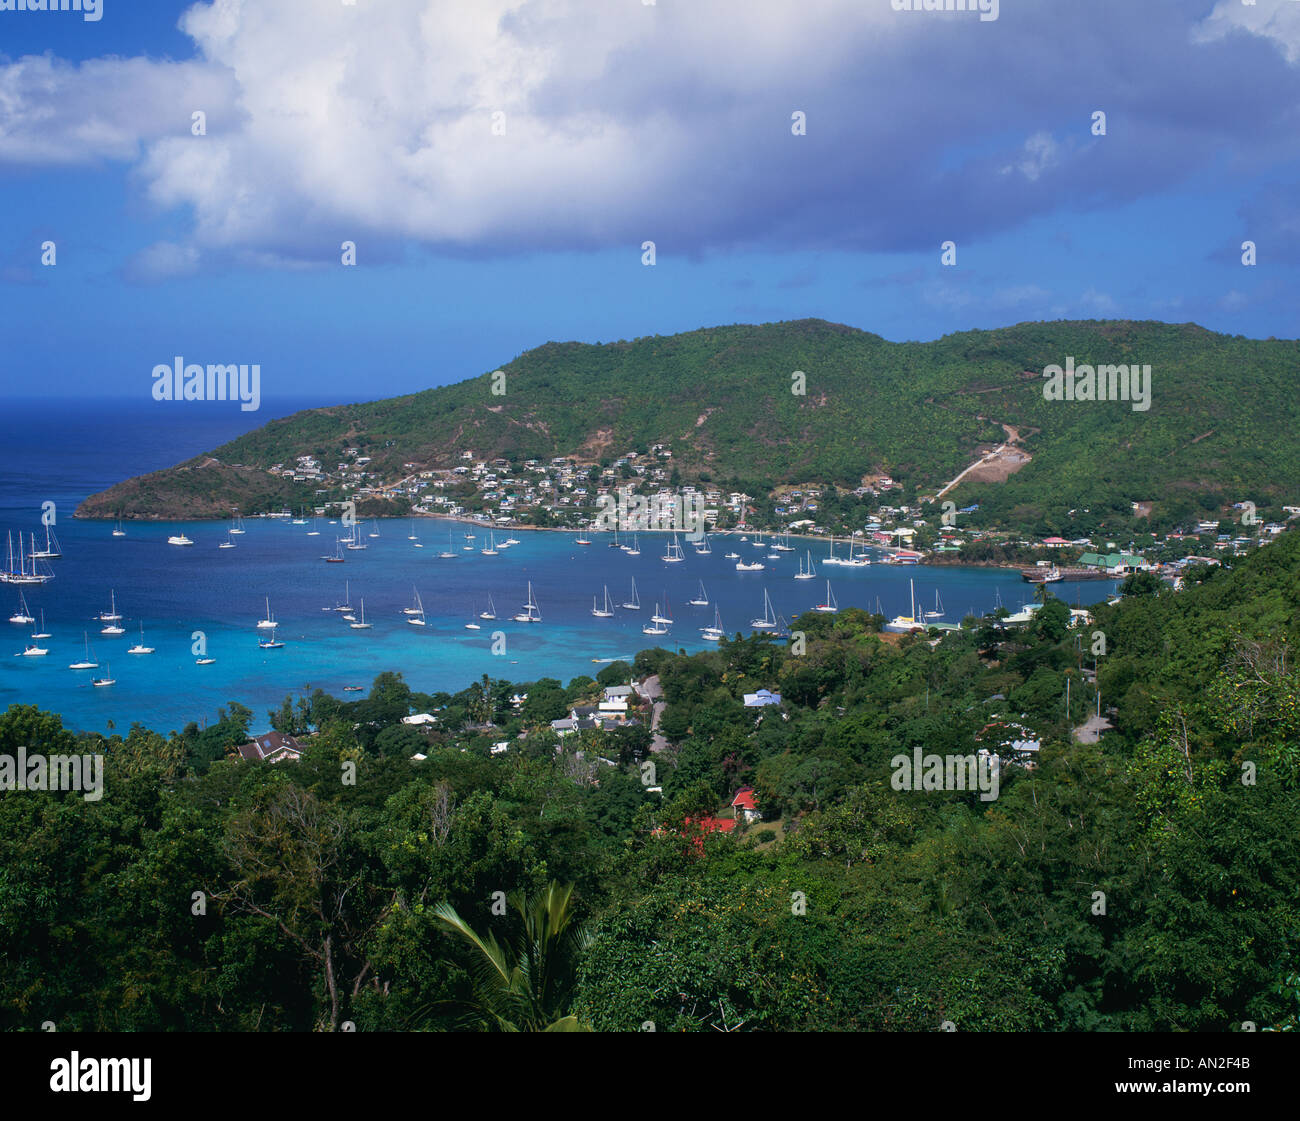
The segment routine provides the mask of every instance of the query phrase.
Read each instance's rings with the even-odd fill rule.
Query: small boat
[[[32,551],[29,556],[39,559],[59,559],[62,555],[60,545],[50,526],[46,524],[46,544],[45,549]]]
[[[235,535],[241,535],[246,533],[242,518],[237,515],[231,525],[228,532]]]
[[[787,529],[785,534],[783,543],[778,543],[774,541],[771,547],[774,551],[781,552],[791,552],[796,551],[794,547],[789,544],[789,533]]]
[[[299,516],[293,519],[289,524],[296,525],[303,525],[307,524],[304,515],[305,511],[300,508]]]
[[[684,554],[676,533],[674,533],[673,540],[667,547],[667,552],[661,559],[668,563],[679,563],[685,560]]]
[[[364,621],[364,597],[359,602],[359,612],[360,616],[359,621],[349,622],[350,629],[370,629],[373,625]]]
[[[265,617],[258,621],[256,625],[258,629],[270,629],[274,630],[278,625],[269,609],[269,597],[265,599],[266,609],[266,613]]]
[[[581,546],[587,546],[591,545],[591,541],[584,537],[580,536],[575,539],[575,544]]]
[[[826,581],[826,600],[822,603],[815,606],[814,611],[821,613],[835,614],[838,610],[838,605],[831,588],[829,580]]]
[[[312,528],[307,532],[306,536],[312,537],[313,536],[320,536],[320,531],[316,528],[317,524],[317,520],[314,518],[312,522]]]
[[[731,551],[724,554],[725,559],[734,560],[738,560],[741,555],[733,551]]]
[[[121,614],[116,612],[115,599],[115,590],[110,590],[110,602],[111,604],[109,612],[101,612],[95,618],[100,621],[111,622],[116,622],[122,619]]]
[[[48,655],[48,649],[40,647],[33,643],[26,645],[19,656],[23,656],[27,657]]]
[[[216,658],[204,656],[196,659],[195,665],[209,665],[215,663]]]
[[[695,547],[695,552],[699,555],[711,555],[712,551],[711,544],[706,532],[702,539]]]
[[[106,665],[106,676],[99,678],[92,678],[92,686],[97,687],[107,687],[115,684],[115,680],[111,675],[111,664]]]
[[[709,606],[709,601],[703,584],[700,580],[698,595],[687,602],[693,606]]]
[[[830,543],[828,555],[823,561],[823,566],[832,565],[839,565],[843,564],[842,558],[837,557],[834,552],[835,544],[835,539],[833,534],[830,539]]]
[[[670,605],[669,605],[665,596],[665,610],[666,614],[660,615],[658,602],[655,606],[654,612],[650,618],[652,623],[667,625],[671,625],[672,621]]]
[[[514,621],[528,623],[538,623],[542,621],[539,610],[534,598],[531,581],[528,585],[528,599],[523,612],[514,616]]]
[[[321,558],[327,563],[344,563],[346,559],[342,556],[341,549],[341,539],[336,537],[336,553],[332,556],[326,555]]]
[[[35,618],[30,615],[28,606],[22,591],[19,592],[20,600],[19,606],[15,614],[9,617],[9,622],[16,624],[23,625],[35,623]]]
[[[669,633],[667,624],[671,621],[665,617],[659,615],[659,606],[656,602],[655,609],[650,622],[646,624],[641,628],[643,633],[649,635],[663,635]]]
[[[928,610],[924,612],[924,617],[928,619],[933,618],[942,618],[945,613],[942,606],[939,592],[936,590],[935,606],[934,610]]]
[[[167,544],[175,546],[191,546],[195,543],[183,533],[172,535],[167,538]]]
[[[471,621],[465,624],[465,629],[476,630],[481,630],[481,625],[473,620],[473,605],[471,611]]]
[[[414,520],[411,518],[410,525],[411,532],[408,535],[408,540],[413,541],[418,541],[418,537],[414,531]]]
[[[494,534],[490,534],[490,542],[487,548],[480,550],[482,556],[495,556],[499,554],[495,543]]]
[[[345,595],[344,599],[341,603],[337,603],[331,610],[338,612],[351,612],[350,595],[350,581],[345,581]]]
[[[354,524],[352,535],[345,548],[349,550],[356,551],[368,549],[368,545],[363,542],[360,537],[360,524]]]
[[[906,616],[900,615],[895,617],[883,626],[883,630],[889,633],[907,634],[925,630],[925,626],[915,605],[913,581],[909,581],[909,597],[911,614]]]
[[[283,648],[285,644],[275,636],[277,635],[273,630],[270,635],[263,637],[259,636],[258,643],[259,648],[264,649],[274,649]]]
[[[417,590],[413,589],[415,598],[415,605],[414,609],[409,608],[404,610],[407,617],[406,622],[411,625],[416,626],[426,626],[427,623],[421,598]]]
[[[49,639],[53,636],[46,631],[44,621],[43,609],[40,610],[40,622],[39,629],[31,634],[31,638],[35,640]]]
[[[112,537],[123,537],[127,535],[122,525],[121,519],[119,518],[116,526],[112,531]]]
[[[497,616],[494,603],[490,594],[488,595],[489,605],[487,610],[479,614],[479,618],[491,621],[496,620]]]
[[[800,561],[800,566],[799,571],[794,577],[794,579],[803,580],[815,578],[816,574],[815,568],[811,559],[811,554],[809,549],[806,553],[807,567],[805,567],[804,561]]]
[[[219,544],[218,549],[231,549],[236,547],[236,545],[230,538],[229,533],[226,541]]]
[[[722,627],[719,610],[715,605],[715,619],[713,624],[707,627],[701,628],[701,636],[704,640],[714,642],[719,641],[725,636],[725,632]]]
[[[374,524],[372,521],[371,525],[371,529],[367,536],[370,538],[379,538],[380,534],[378,530],[374,528]]]
[[[774,630],[777,625],[777,620],[768,594],[765,588],[764,595],[764,601],[765,613],[762,619],[751,619],[751,627],[757,630]]]
[[[598,609],[596,603],[596,599],[593,595],[593,606],[591,614],[595,617],[602,618],[608,618],[612,617],[614,613],[610,603],[607,584],[604,588],[604,607]]]
[[[119,623],[110,622],[101,628],[100,634],[111,636],[117,636],[125,633],[124,629]]]
[[[627,545],[622,546],[624,552],[630,556],[640,556],[639,543],[635,532],[632,547],[625,546]]]
[[[354,692],[363,691],[364,687],[357,685],[353,685],[349,686],[344,686],[342,691],[347,692]]]
[[[510,537],[501,546],[516,546],[520,544],[520,540]]]
[[[452,531],[449,530],[449,545],[447,550],[443,551],[438,554],[439,558],[444,559],[452,559],[457,556],[452,539]]]
[[[83,631],[83,638],[85,641],[85,653],[84,660],[79,662],[70,664],[69,668],[76,670],[91,669],[98,668],[98,662],[94,660],[89,651],[88,637]]]
[[[155,649],[144,645],[143,626],[141,622],[140,629],[140,642],[127,650],[128,654],[139,655],[151,654]]]
[[[622,607],[629,610],[640,610],[641,607],[635,582],[635,577],[632,580],[632,593],[631,600],[623,603]]]

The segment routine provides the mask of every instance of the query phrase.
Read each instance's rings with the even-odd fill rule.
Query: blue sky
[[[72,12],[0,12],[0,313],[7,395],[148,395],[154,364],[186,361],[260,363],[264,396],[343,401],[412,391],[480,374],[547,340],[607,341],[722,324],[819,316],[902,340],[1037,319],[1126,318],[1192,322],[1236,335],[1294,337],[1300,224],[1300,3],[1290,0],[1002,1],[996,22],[968,13],[895,12],[889,0],[807,0],[803,3],[573,0],[360,0],[355,4],[105,0],[97,23]],[[358,266],[340,264],[341,241],[356,241]],[[940,242],[956,241],[957,265],[941,265]],[[1242,266],[1240,244],[1257,242],[1258,265]],[[57,243],[57,265],[40,265],[43,241]],[[206,136],[192,135],[192,111],[206,112]],[[656,242],[656,265],[642,266],[642,241]],[[793,111],[806,113],[806,135],[791,133]],[[1091,131],[1096,109],[1106,111],[1106,136]]]

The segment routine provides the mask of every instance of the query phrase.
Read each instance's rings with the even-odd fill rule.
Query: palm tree
[[[502,946],[490,931],[485,938],[474,931],[448,902],[434,908],[434,918],[448,930],[469,944],[475,952],[472,1007],[472,1018],[490,1031],[592,1031],[590,1025],[565,1012],[572,997],[578,955],[590,945],[591,933],[574,921],[573,884],[561,885],[553,881],[528,900],[519,892],[512,893],[507,901],[522,919],[522,929]]]

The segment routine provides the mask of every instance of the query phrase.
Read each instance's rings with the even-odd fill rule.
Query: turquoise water
[[[103,730],[110,721],[123,730],[134,720],[164,731],[213,717],[221,704],[234,699],[254,709],[256,726],[265,727],[265,711],[289,694],[319,687],[341,696],[344,685],[367,685],[380,670],[399,670],[414,689],[457,691],[484,673],[522,683],[546,675],[566,681],[651,645],[700,650],[699,628],[712,623],[715,603],[729,635],[763,614],[763,589],[787,621],[823,600],[827,573],[839,604],[900,615],[908,609],[910,579],[922,606],[932,607],[938,590],[949,622],[994,608],[997,598],[1014,611],[1033,595],[1016,573],[997,570],[875,564],[862,569],[826,568],[816,581],[793,580],[802,551],[771,560],[750,543],[718,536],[708,557],[687,546],[685,563],[665,564],[663,536],[641,534],[641,556],[631,558],[594,534],[592,546],[577,546],[573,534],[512,529],[520,544],[489,558],[478,552],[486,543],[481,527],[432,519],[414,521],[422,549],[409,540],[410,521],[386,520],[363,525],[364,551],[344,551],[345,564],[326,564],[342,527],[319,521],[317,538],[287,520],[251,519],[233,549],[218,549],[227,536],[224,524],[126,525],[127,537],[113,538],[107,522],[62,522],[59,527],[64,557],[51,562],[57,577],[42,587],[23,589],[33,614],[45,613],[48,657],[16,657],[33,628],[0,621],[0,703],[28,702],[59,712],[70,726]],[[1054,585],[1054,592],[1071,603],[1094,603],[1114,589],[1111,581]],[[101,668],[110,665],[115,686],[95,689],[89,680],[100,673],[67,668],[83,655],[83,631]],[[268,596],[284,648],[260,650],[256,626]],[[657,602],[670,604],[674,622],[668,635],[656,638],[640,632]],[[107,608],[113,592],[126,634],[107,638],[94,616]],[[543,623],[514,623],[531,579]],[[354,631],[332,608],[347,598],[373,627]],[[767,565],[763,572],[739,573],[723,553],[733,550]],[[410,626],[403,612],[419,590],[429,626]],[[612,620],[591,616],[593,595],[602,599],[606,584],[615,608]],[[0,586],[4,620],[18,604],[17,588]],[[194,632],[201,632],[212,665],[196,665]],[[182,529],[194,542],[193,547],[168,546],[165,538]],[[152,656],[125,653],[139,640],[141,622]],[[476,619],[491,595],[499,618],[495,623]],[[703,580],[710,607],[687,606]],[[642,611],[624,610],[635,577]],[[827,551],[824,543],[810,546],[815,565]],[[455,559],[438,558],[449,546],[449,529]],[[482,630],[464,629],[472,618]]]

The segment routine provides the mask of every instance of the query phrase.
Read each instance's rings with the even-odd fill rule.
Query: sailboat
[[[754,629],[763,630],[774,630],[778,624],[768,591],[764,589],[764,604],[765,612],[763,618],[751,620],[751,625]]]
[[[473,621],[474,610],[472,605],[471,610],[471,621],[465,624],[465,629],[476,630],[481,630],[481,625],[477,622]],[[496,618],[494,614],[492,618]]]
[[[418,537],[415,533],[414,528],[414,520],[410,519],[410,529],[411,531],[408,535],[408,540],[413,541],[418,541]]]
[[[909,580],[909,609],[912,614],[896,616],[882,628],[888,633],[911,633],[924,630],[924,624],[918,617],[914,596],[914,581]]]
[[[50,526],[46,524],[46,544],[45,549],[31,552],[31,557],[41,559],[56,559],[61,557],[61,548],[57,538],[53,533]]]
[[[276,635],[276,631],[272,630],[270,634],[265,636],[259,636],[258,643],[259,648],[264,649],[276,649],[284,647],[284,642],[278,639]]]
[[[361,540],[360,535],[360,524],[356,523],[353,527],[351,538],[346,545],[346,549],[355,551],[368,549],[368,545]]]
[[[639,544],[637,535],[634,531],[634,536],[633,543],[631,547],[625,545],[622,547],[624,552],[629,556],[639,556],[640,554]]]
[[[299,515],[297,518],[292,519],[290,524],[297,525],[305,525],[306,521],[304,516],[305,510],[300,508]]]
[[[632,582],[632,595],[631,600],[622,604],[625,609],[632,610],[641,610],[634,576]]]
[[[350,629],[370,629],[373,625],[364,621],[364,597],[359,601],[360,605],[360,620],[349,623]]]
[[[574,544],[581,546],[587,546],[591,545],[591,541],[580,534],[575,540]]]
[[[426,626],[427,623],[421,598],[417,590],[413,589],[415,597],[415,605],[414,609],[409,608],[404,610],[407,617],[406,621],[409,625],[418,626]]]
[[[122,525],[121,519],[119,518],[116,526],[112,531],[112,536],[117,537],[123,537],[127,535]]]
[[[671,621],[665,617],[659,615],[659,606],[656,602],[654,615],[652,615],[650,622],[646,624],[641,628],[644,633],[650,635],[661,635],[669,633],[667,624]]]
[[[684,554],[676,533],[674,533],[673,540],[667,547],[667,552],[661,559],[668,563],[679,563],[685,560]]]
[[[154,652],[154,647],[144,646],[143,625],[141,621],[140,628],[140,642],[127,650],[128,654],[139,655],[150,654]]]
[[[869,566],[871,562],[867,557],[864,552],[854,553],[854,541],[852,537],[849,540],[849,557],[839,563],[847,567],[860,567]]]
[[[703,584],[700,580],[698,595],[687,602],[693,606],[709,606],[709,601]]]
[[[593,601],[592,616],[600,618],[607,618],[612,617],[614,613],[610,603],[607,584],[604,587],[604,608],[598,609],[596,605],[596,600],[593,596]]]
[[[771,547],[774,551],[781,552],[788,552],[797,551],[789,543],[789,533],[787,529],[785,533],[783,543],[773,542]]]
[[[941,618],[945,613],[941,603],[939,591],[936,589],[935,605],[935,609],[924,611],[924,618]]]
[[[220,543],[218,546],[219,549],[228,549],[235,548],[236,545],[230,538],[229,532],[225,542]]]
[[[707,641],[719,641],[725,636],[720,617],[720,612],[715,604],[715,618],[713,624],[701,629],[701,637]]]
[[[336,538],[336,553],[332,556],[326,555],[321,558],[327,563],[344,563],[345,559],[342,555],[341,551],[342,547],[342,542],[340,538]]]
[[[115,685],[115,680],[111,675],[111,664],[108,664],[106,670],[106,676],[101,678],[92,678],[92,686],[97,687],[105,687]]]
[[[656,624],[671,625],[672,621],[670,606],[665,592],[665,608],[666,614],[662,615],[659,614],[659,606],[656,602],[654,613],[651,617],[651,622]]]
[[[8,536],[8,556],[5,570],[0,573],[0,582],[15,584],[42,584],[53,578],[53,573],[49,571],[42,573],[38,571],[36,558],[31,558],[31,571],[27,569],[27,558],[24,554],[23,541],[21,531],[18,535],[19,544],[18,563],[16,568],[13,563],[12,534]],[[32,539],[32,551],[35,552],[34,533]]]
[[[83,631],[83,638],[85,642],[85,655],[83,661],[70,664],[69,668],[76,670],[91,669],[98,668],[98,662],[92,658],[89,648],[88,637]]]
[[[40,623],[39,630],[32,633],[31,637],[36,640],[47,639],[52,637],[50,633],[46,631],[44,621],[43,607],[40,611]]]
[[[335,605],[332,610],[336,612],[351,612],[350,595],[350,581],[345,581],[345,596],[342,602]]]
[[[828,555],[823,561],[823,566],[834,565],[839,565],[843,564],[842,559],[836,556],[834,551],[835,545],[835,540],[834,535],[831,535]]]
[[[442,559],[453,559],[458,555],[454,550],[454,544],[452,540],[452,531],[449,529],[449,542],[448,549],[439,553],[438,556]]]
[[[311,522],[312,528],[307,532],[306,536],[319,536],[320,532],[317,527],[318,523],[316,518],[313,518],[312,523]]]
[[[838,605],[831,588],[829,580],[826,581],[826,600],[822,603],[815,606],[814,609],[816,612],[832,614],[838,612]]]
[[[711,555],[712,551],[711,544],[706,532],[701,541],[696,545],[695,550],[698,555]]]
[[[538,623],[542,621],[539,610],[534,598],[531,581],[528,585],[528,599],[523,612],[514,616],[514,621],[528,623]]]
[[[115,600],[115,590],[110,591],[111,606],[109,612],[102,612],[97,615],[96,619],[107,622],[116,622],[121,620],[122,616],[116,611]]]
[[[419,615],[423,612],[417,588],[413,585],[413,605],[403,609],[403,615],[412,616]]]
[[[236,515],[232,522],[228,532],[235,535],[241,535],[246,532],[243,522],[242,517]]]
[[[19,607],[14,615],[10,616],[9,622],[16,624],[25,625],[30,624],[35,622],[35,618],[30,615],[27,603],[21,591],[19,594],[20,600]]]
[[[265,599],[266,607],[266,613],[265,617],[258,621],[256,625],[258,629],[270,629],[274,630],[278,625],[269,609],[269,597]]]
[[[380,534],[378,530],[374,527],[374,523],[372,521],[370,533],[368,533],[368,537],[373,538],[379,538]]]
[[[807,568],[801,560],[799,571],[793,579],[804,580],[815,578],[816,574],[815,567],[811,559],[811,553],[809,549],[806,552]]]
[[[494,603],[490,594],[488,595],[489,606],[487,611],[480,613],[479,617],[482,619],[492,621],[496,620],[497,616]],[[531,596],[531,585],[530,587],[530,598]]]
[[[481,554],[485,556],[494,556],[498,555],[498,551],[496,547],[494,533],[490,533],[490,538],[489,547],[484,549],[480,550]]]

